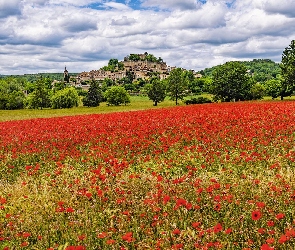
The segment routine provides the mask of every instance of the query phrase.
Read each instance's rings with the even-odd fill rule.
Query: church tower
[[[70,78],[67,68],[66,70],[66,66],[65,65],[64,76],[64,82],[69,83]]]

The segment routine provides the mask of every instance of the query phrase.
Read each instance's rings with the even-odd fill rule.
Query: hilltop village
[[[167,66],[166,62],[164,62],[161,58],[157,58],[152,55],[146,52],[143,54],[131,54],[123,59],[125,60],[120,62],[115,59],[111,59],[108,66],[106,66],[98,70],[92,70],[89,72],[83,72],[77,75],[75,81],[75,85],[80,85],[86,82],[94,80],[98,81],[102,81],[107,78],[114,81],[118,81],[122,79],[131,75],[134,82],[139,79],[148,80],[151,76],[156,75],[162,80],[167,78],[172,70],[176,68],[176,67]],[[68,83],[70,78],[66,68],[64,74],[64,75]],[[196,77],[201,77],[201,75],[193,72]]]

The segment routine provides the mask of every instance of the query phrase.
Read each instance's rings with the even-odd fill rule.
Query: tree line
[[[92,107],[97,106],[102,102],[107,102],[108,105],[125,105],[130,103],[130,93],[137,93],[148,96],[155,106],[164,100],[167,96],[174,101],[177,106],[182,99],[187,104],[211,102],[211,100],[201,97],[198,98],[194,97],[184,100],[186,96],[196,96],[205,93],[213,94],[212,101],[219,101],[224,102],[262,99],[266,95],[275,98],[279,97],[282,99],[293,94],[295,89],[295,42],[293,39],[290,45],[286,47],[282,54],[282,60],[279,65],[279,69],[272,73],[267,72],[273,76],[260,82],[255,75],[253,70],[249,70],[244,62],[233,61],[217,66],[211,71],[203,72],[204,76],[200,78],[196,78],[193,72],[179,68],[172,70],[167,78],[161,80],[157,72],[153,72],[148,79],[139,79],[135,80],[132,72],[126,72],[126,77],[116,81],[107,78],[102,81],[91,80],[90,87],[87,92],[81,88],[76,88],[61,82],[53,83],[52,79],[47,77],[39,77],[35,82],[30,82],[25,79],[21,78],[8,77],[0,79],[0,109],[43,108],[70,108],[78,105],[81,99],[84,106]],[[117,59],[111,59],[107,67],[111,68],[121,67]],[[260,61],[256,59],[255,63],[259,64],[263,63],[273,65],[273,62],[269,60],[262,60]]]

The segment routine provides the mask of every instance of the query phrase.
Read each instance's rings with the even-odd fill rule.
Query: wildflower
[[[193,228],[197,229],[201,224],[200,222],[193,222],[192,225]]]
[[[264,208],[265,207],[265,203],[263,202],[257,202],[256,205],[260,208]]]
[[[89,200],[92,196],[92,193],[88,192],[86,192],[85,195]]]
[[[64,205],[65,202],[61,201],[59,201],[58,203],[58,207],[59,205],[60,207]]]
[[[213,231],[214,229],[214,233],[218,233],[218,232],[222,231],[222,225],[219,223],[215,225]]]
[[[6,203],[7,202],[6,198],[0,196],[0,204],[2,205]]]
[[[183,244],[181,243],[177,244],[176,244],[172,246],[172,249],[182,249],[183,248]]]
[[[116,241],[112,239],[110,239],[106,241],[106,244],[109,245],[115,244]]]
[[[269,238],[265,241],[269,244],[274,244],[275,240],[274,238]]]
[[[262,217],[262,213],[258,210],[254,211],[252,213],[252,220],[258,220]]]
[[[122,239],[128,242],[132,242],[133,240],[132,235],[134,234],[132,232],[128,232],[122,236]]]
[[[170,200],[170,196],[168,195],[164,195],[163,200],[163,204],[166,205]]]
[[[274,248],[269,246],[268,244],[263,244],[260,249],[263,250],[273,250]]]
[[[271,227],[275,225],[276,224],[272,221],[270,219],[267,223],[268,226]]]
[[[31,236],[31,233],[26,232],[25,231],[22,235],[23,238],[27,238]]]
[[[284,218],[286,216],[282,213],[280,213],[276,215],[276,218],[279,220]]]
[[[30,244],[27,242],[23,242],[19,245],[22,247],[26,247]]]
[[[281,244],[282,244],[286,242],[287,240],[288,242],[288,237],[285,235],[281,235],[280,239],[277,241]]]
[[[215,204],[214,209],[216,211],[220,211],[221,207],[221,205],[222,204],[219,203]]]
[[[72,208],[70,207],[66,209],[66,212],[69,213],[73,213],[75,210]]]
[[[82,240],[86,239],[86,235],[84,234],[78,236],[78,241],[84,241]]]
[[[178,235],[182,232],[177,228],[175,229],[174,229],[172,233],[175,235]]]

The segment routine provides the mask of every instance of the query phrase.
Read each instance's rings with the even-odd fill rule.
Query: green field
[[[107,106],[106,103],[102,103],[97,107],[90,107],[92,108],[82,106],[74,108],[68,109],[42,109],[44,110],[36,109],[10,110],[0,110],[0,121],[18,120],[36,118],[43,118],[65,116],[69,116],[89,114],[119,112],[138,110],[142,110],[156,108],[162,108],[166,107],[175,106],[175,102],[168,99],[161,103],[159,103],[157,107],[153,106],[153,102],[146,97],[142,96],[131,96],[131,102],[129,105],[113,106]],[[184,103],[180,102],[180,106]]]

